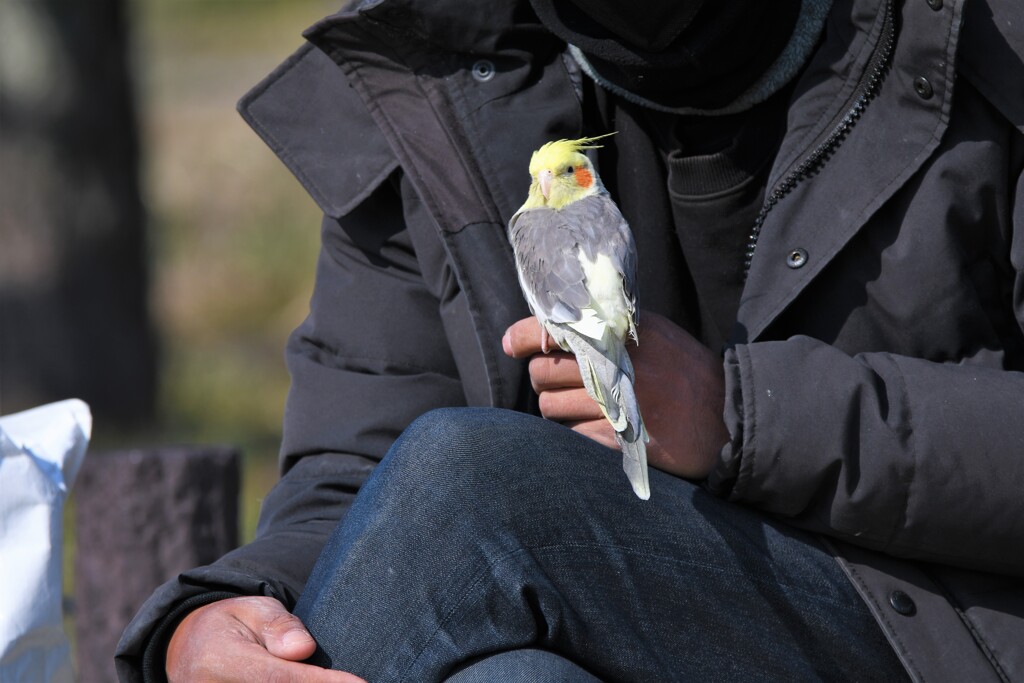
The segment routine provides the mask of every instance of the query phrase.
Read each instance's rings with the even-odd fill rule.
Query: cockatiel
[[[598,148],[593,143],[604,136],[574,140],[559,140],[545,144],[532,155],[529,170],[532,180],[526,202],[511,218],[508,229],[522,289],[531,310],[542,326],[541,346],[546,354],[550,337],[562,349],[575,354],[588,395],[597,402],[614,429],[623,454],[623,468],[637,496],[645,501],[650,495],[645,444],[648,440],[634,391],[634,370],[624,345],[627,334],[636,340],[636,302],[634,291],[636,272],[636,249],[632,233],[583,150]]]

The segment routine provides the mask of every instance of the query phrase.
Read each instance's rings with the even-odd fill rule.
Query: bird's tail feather
[[[634,372],[631,362],[622,342],[617,339],[608,331],[600,341],[581,335],[570,329],[563,329],[565,341],[578,360],[585,388],[592,399],[596,401],[616,432],[616,439],[623,451],[623,468],[637,496],[645,501],[650,495],[645,444],[649,439],[641,417],[633,386]]]

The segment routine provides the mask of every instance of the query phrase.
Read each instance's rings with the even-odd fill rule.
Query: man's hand
[[[648,461],[651,466],[686,478],[703,479],[712,470],[719,451],[730,439],[722,417],[724,406],[724,373],[721,359],[668,319],[643,311],[638,330],[640,344],[628,348],[636,374],[635,388],[643,419],[649,434]],[[517,321],[510,327],[502,341],[505,353],[514,358],[532,357],[529,364],[532,386],[538,394],[541,413],[546,418],[563,423],[580,433],[611,448],[618,448],[613,430],[598,406],[586,393],[575,357],[565,352],[541,353],[541,329],[535,317]]]
[[[348,673],[328,670],[300,662],[314,654],[316,643],[299,619],[289,613],[279,601],[266,597],[237,597],[208,604],[189,614],[176,629],[168,647],[166,661],[166,673],[170,683],[200,681],[273,681],[301,683],[366,683],[363,679]]]

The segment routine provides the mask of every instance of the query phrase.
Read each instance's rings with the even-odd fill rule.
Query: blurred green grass
[[[143,199],[147,209],[152,311],[162,356],[157,422],[143,434],[95,434],[95,449],[175,443],[226,443],[238,446],[244,453],[240,540],[245,543],[253,537],[260,502],[277,477],[276,459],[288,379],[282,355],[287,336],[306,314],[318,249],[320,213],[305,191],[236,113],[236,101],[302,43],[301,31],[340,6],[340,0],[131,0],[128,5],[132,39],[131,62],[140,127]]]

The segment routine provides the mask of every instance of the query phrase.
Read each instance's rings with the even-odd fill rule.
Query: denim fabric
[[[371,477],[321,555],[296,610],[321,646],[313,661],[354,672],[375,683],[441,681],[466,662],[494,653],[533,647],[555,652],[604,681],[662,681],[901,680],[904,671],[873,619],[833,558],[809,535],[715,497],[689,482],[652,470],[650,501],[636,499],[622,471],[620,455],[549,421],[495,409],[443,409],[426,414],[407,429]]]
[[[598,679],[568,660],[547,651],[534,649],[520,649],[489,655],[470,664],[445,680],[445,683],[535,683],[556,681],[560,683],[601,683]]]

